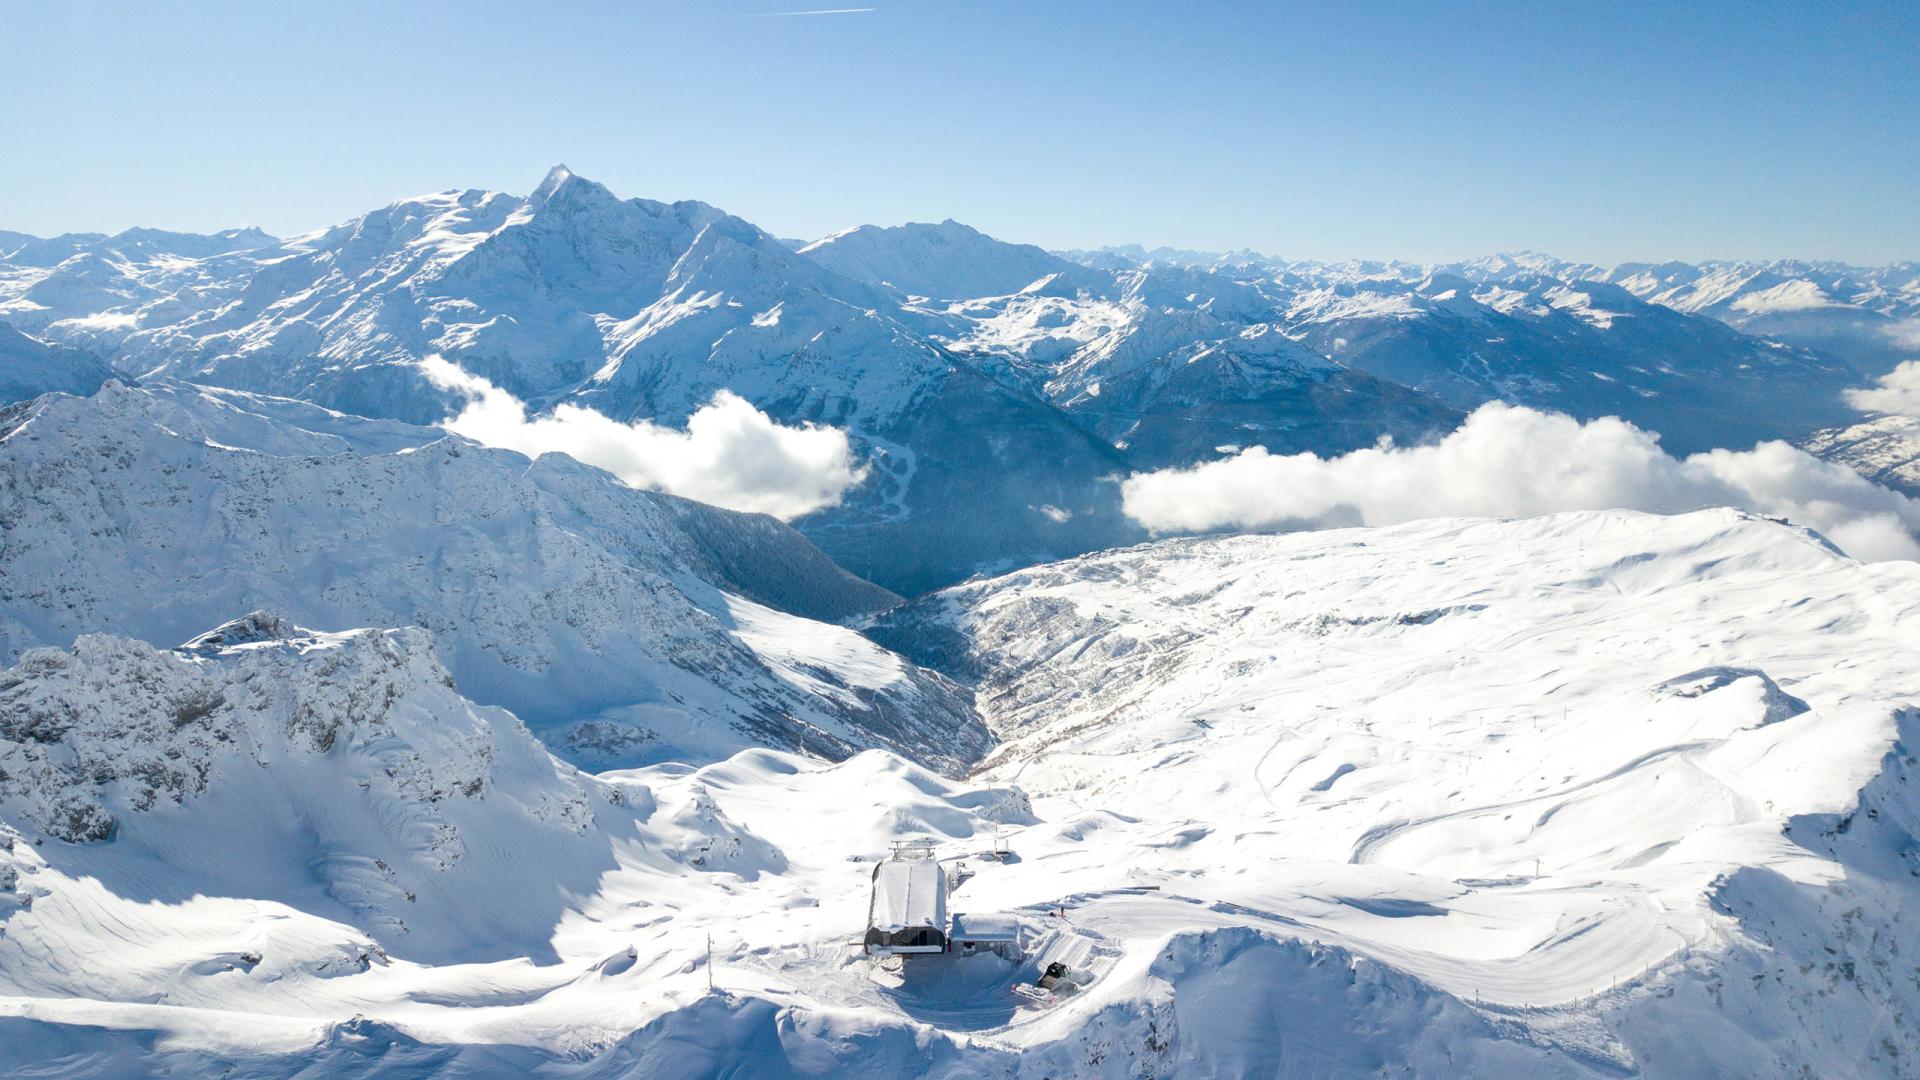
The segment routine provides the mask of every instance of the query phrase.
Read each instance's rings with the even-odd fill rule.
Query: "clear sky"
[[[1796,256],[1875,262],[1920,258],[1920,3],[1611,4],[989,2],[982,0],[719,0],[691,2],[96,3],[0,1],[0,227],[42,234],[144,225],[202,231],[251,223],[285,235],[324,226],[411,194],[458,186],[528,192],[557,161],[626,195],[707,200],[783,236],[810,238],[853,224],[957,218],[1005,238],[1058,247],[1134,242],[1217,249],[1246,246],[1281,256],[1446,258],[1528,247],[1582,260]],[[776,15],[817,8],[860,8],[837,14]]]

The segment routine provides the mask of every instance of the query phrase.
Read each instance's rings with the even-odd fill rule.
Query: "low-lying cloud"
[[[1424,518],[1456,516],[1522,517],[1573,510],[1628,509],[1673,513],[1713,506],[1731,506],[1787,518],[1820,531],[1849,553],[1866,561],[1920,558],[1920,502],[1871,483],[1852,471],[1781,442],[1763,442],[1750,451],[1715,450],[1678,459],[1659,448],[1657,436],[1615,417],[1582,422],[1566,415],[1495,403],[1478,408],[1461,427],[1435,444],[1402,448],[1387,444],[1329,459],[1307,454],[1279,456],[1258,448],[1190,468],[1135,474],[1123,484],[1126,514],[1154,532],[1201,532],[1232,528],[1317,528],[1388,524]]]
[[[420,364],[430,382],[466,397],[464,409],[441,426],[486,445],[511,449],[532,457],[555,451],[609,471],[635,487],[658,490],[735,510],[764,513],[786,521],[834,505],[865,478],[843,431],[819,425],[788,426],[777,423],[742,398],[723,390],[690,417],[684,431],[645,421],[623,423],[586,408],[563,403],[548,415],[530,418],[525,404],[508,392],[436,355]]]
[[[1879,379],[1876,387],[1846,391],[1846,398],[1853,407],[1868,412],[1915,416],[1920,416],[1920,361],[1907,361],[1900,364],[1895,370]],[[1916,346],[1920,348],[1920,340],[1916,340]]]

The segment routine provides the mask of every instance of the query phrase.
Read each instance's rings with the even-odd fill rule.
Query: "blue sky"
[[[410,194],[457,186],[529,191],[556,161],[628,195],[710,201],[782,235],[811,237],[856,223],[957,218],[1003,237],[1059,247],[1135,241],[1205,248],[1251,247],[1281,256],[1445,258],[1526,247],[1583,259],[1797,256],[1881,262],[1920,256],[1920,4],[1181,4],[840,0],[526,4],[28,3],[6,1],[0,41],[0,227],[44,233],[148,225],[200,231],[251,223],[285,235],[330,224]],[[760,14],[841,6],[874,9],[826,16]]]

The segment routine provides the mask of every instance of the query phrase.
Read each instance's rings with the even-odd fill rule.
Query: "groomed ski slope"
[[[1915,1071],[1914,860],[1920,805],[1907,746],[1920,734],[1920,566],[1854,563],[1805,530],[1727,510],[1677,516],[1607,513],[1151,544],[967,584],[897,611],[873,631],[886,644],[971,681],[1003,744],[973,780],[958,784],[874,750],[834,766],[760,749],[699,769],[669,765],[599,775],[521,765],[499,791],[429,803],[484,856],[438,869],[432,844],[387,832],[381,856],[419,897],[345,906],[269,869],[201,877],[195,860],[149,857],[212,843],[221,867],[321,866],[366,842],[301,831],[315,784],[396,823],[424,813],[352,753],[275,751],[268,765],[221,758],[204,793],[148,811],[112,801],[113,839],[76,845],[45,837],[19,801],[0,801],[13,841],[0,960],[0,1033],[11,1053],[57,1074],[230,1066],[247,1075],[492,1075],[899,1075],[1704,1076],[1907,1075]],[[900,837],[928,837],[967,871],[949,906],[1017,914],[1031,948],[1020,966],[986,956],[875,967],[857,950],[873,859]],[[460,894],[498,893],[521,917],[509,956],[490,946],[479,910],[426,889],[465,874]],[[584,795],[592,820],[561,843],[527,784],[552,784]],[[1011,994],[1051,958],[1065,960],[1088,986],[1046,1009]],[[74,686],[112,686],[123,646],[99,646]],[[267,647],[320,663],[352,635]],[[525,761],[514,728],[484,709],[503,760]],[[435,686],[431,649],[403,634],[408,670]],[[294,680],[315,709],[331,701],[323,671]],[[263,664],[240,651],[157,665]],[[25,667],[5,676],[16,696],[52,677]],[[428,757],[444,753],[423,732],[391,727]],[[451,716],[470,706],[401,686]],[[1017,858],[983,860],[997,831]]]

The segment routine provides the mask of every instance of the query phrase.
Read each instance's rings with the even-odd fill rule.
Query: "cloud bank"
[[[1915,416],[1920,416],[1920,361],[1906,361],[1899,365],[1895,370],[1879,379],[1877,388],[1846,390],[1846,398],[1853,407],[1868,412]],[[1920,335],[1916,335],[1916,345],[1920,347]]]
[[[1461,427],[1434,445],[1402,448],[1388,444],[1328,459],[1309,454],[1276,457],[1260,447],[1196,467],[1135,474],[1122,485],[1126,514],[1154,532],[1199,532],[1231,528],[1318,528],[1384,524],[1446,516],[1524,517],[1563,511],[1626,508],[1671,514],[1711,506],[1732,506],[1791,519],[1822,532],[1848,553],[1867,561],[1920,558],[1920,502],[1871,483],[1845,467],[1826,462],[1781,442],[1763,442],[1750,451],[1715,450],[1678,459],[1661,450],[1655,435],[1611,416],[1584,423],[1569,416],[1496,403],[1477,408]]]
[[[725,390],[691,416],[684,431],[644,421],[622,423],[590,409],[563,404],[547,416],[529,417],[525,404],[506,391],[436,355],[419,365],[433,384],[466,397],[464,409],[441,426],[486,445],[511,449],[532,457],[555,451],[610,471],[634,487],[663,491],[734,510],[765,513],[786,521],[836,504],[866,477],[866,468],[857,465],[844,431],[810,424],[797,427],[780,425],[741,398]]]

